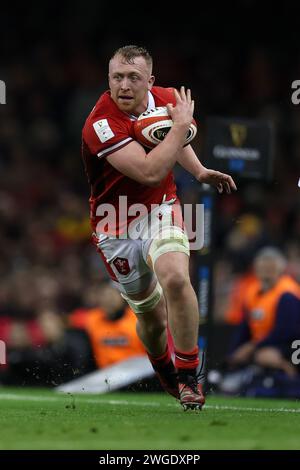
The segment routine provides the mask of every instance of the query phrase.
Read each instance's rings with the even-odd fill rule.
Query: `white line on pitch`
[[[134,401],[97,398],[88,398],[82,395],[81,396],[75,395],[76,402],[96,404],[121,405],[145,406],[154,407],[168,406],[166,407],[178,407],[179,403],[167,403],[163,404],[159,403]],[[234,406],[230,405],[210,405],[206,404],[205,409],[225,410],[236,411],[263,412],[271,412],[300,413],[300,408],[267,408]],[[7,393],[0,393],[0,400],[30,401],[37,402],[57,402],[63,399],[70,399],[73,394],[62,394],[58,396],[51,396],[47,397],[39,396],[21,396],[17,394]]]

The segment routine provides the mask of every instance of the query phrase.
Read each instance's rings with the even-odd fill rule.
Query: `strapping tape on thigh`
[[[183,252],[189,256],[189,242],[188,238],[186,234],[180,227],[174,226],[168,226],[163,229],[153,240],[150,246],[149,253],[153,266],[160,255],[170,252]]]

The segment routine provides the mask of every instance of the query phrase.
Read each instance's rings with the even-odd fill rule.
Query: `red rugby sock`
[[[175,349],[175,365],[176,369],[180,372],[186,372],[191,371],[191,373],[195,373],[196,370],[199,364],[199,349],[197,345],[193,350],[189,351],[181,351],[176,348]]]

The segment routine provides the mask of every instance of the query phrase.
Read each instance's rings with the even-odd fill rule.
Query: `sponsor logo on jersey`
[[[102,143],[104,143],[115,136],[115,135],[110,127],[107,119],[102,119],[97,121],[93,124],[93,126],[95,131],[101,142]]]

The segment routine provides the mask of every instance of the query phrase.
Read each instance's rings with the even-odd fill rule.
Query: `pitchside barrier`
[[[133,357],[112,365],[103,369],[95,371],[61,385],[57,386],[55,390],[59,392],[70,393],[98,393],[102,394],[114,391],[130,385],[139,381],[152,377],[154,373],[148,358],[145,354],[141,356]]]
[[[204,152],[202,160],[207,167],[230,174],[238,184],[241,180],[266,182],[271,180],[273,168],[274,138],[274,128],[270,121],[244,119],[242,118],[212,117],[207,119]],[[204,371],[206,370],[213,353],[213,330],[214,326],[213,303],[213,292],[214,240],[216,213],[215,205],[216,193],[210,186],[204,184],[200,186],[199,203],[204,205],[204,243],[203,248],[197,252],[197,278],[200,324],[199,348],[205,352],[205,359]]]

